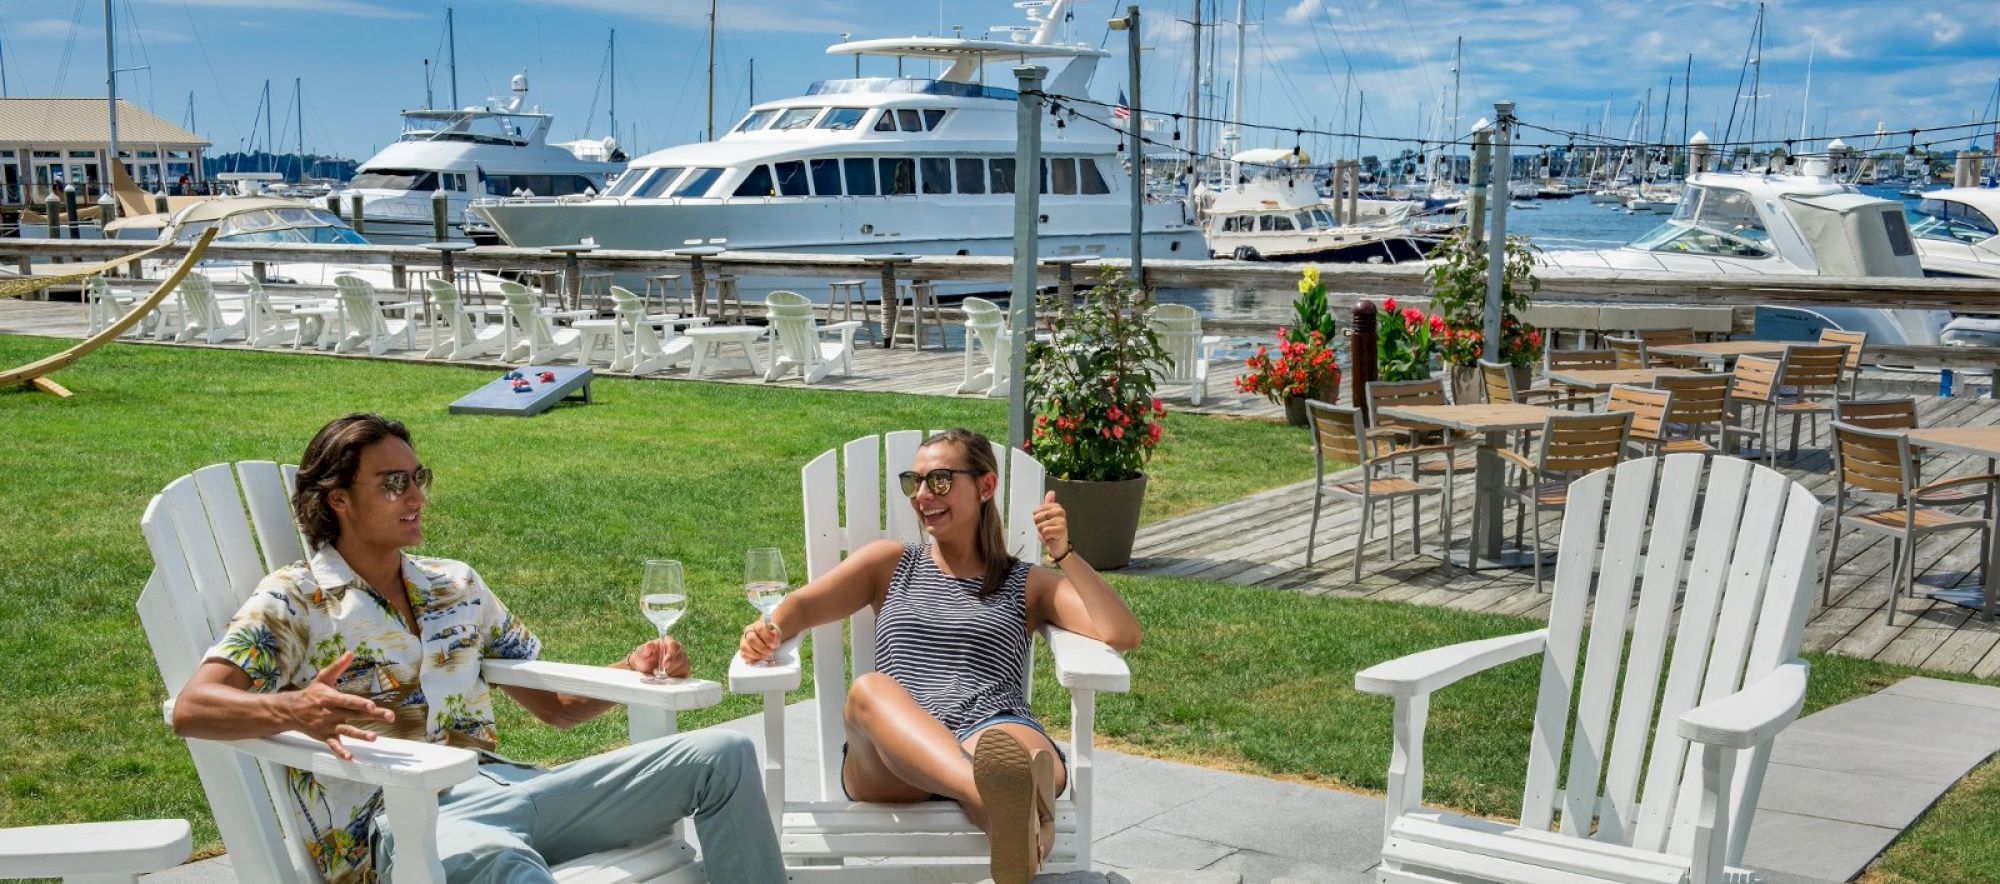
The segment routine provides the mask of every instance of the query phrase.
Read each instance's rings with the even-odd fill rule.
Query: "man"
[[[312,556],[264,578],[175,701],[174,728],[181,736],[220,740],[254,738],[294,729],[324,740],[334,755],[351,759],[342,739],[373,741],[378,733],[481,751],[480,774],[443,794],[436,838],[451,881],[546,881],[550,866],[593,852],[660,836],[682,817],[692,817],[704,846],[705,870],[713,882],[781,882],[786,876],[747,738],[708,730],[638,744],[547,772],[506,763],[491,754],[497,743],[491,692],[479,673],[482,658],[534,659],[541,649],[537,639],[461,561],[408,556],[402,550],[420,544],[430,470],[419,463],[404,425],[372,414],[352,414],[329,423],[311,441],[299,466],[293,511]],[[390,879],[389,833],[376,817],[384,810],[380,789],[289,771],[287,803],[326,881],[342,884]],[[603,713],[612,704],[555,692],[502,685],[501,690],[542,721],[567,729]],[[678,642],[659,640],[641,644],[611,668],[687,675],[689,662]]]

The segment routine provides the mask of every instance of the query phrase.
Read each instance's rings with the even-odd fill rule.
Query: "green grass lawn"
[[[609,663],[650,633],[634,602],[640,559],[668,555],[687,562],[694,603],[675,633],[691,646],[699,676],[719,677],[738,628],[753,613],[737,590],[745,547],[777,544],[801,567],[797,468],[813,455],[853,437],[889,428],[965,425],[997,434],[1005,417],[998,402],[685,383],[600,382],[594,407],[565,407],[534,419],[447,417],[444,405],[489,375],[458,368],[120,345],[62,373],[76,400],[0,392],[0,678],[8,713],[0,718],[0,826],[141,816],[187,816],[211,851],[216,837],[185,751],[156,713],[163,691],[132,606],[151,564],[136,524],[146,500],[170,479],[210,462],[293,458],[321,422],[348,409],[382,410],[410,423],[423,459],[437,469],[427,549],[471,561],[545,639],[551,659]],[[1133,691],[1099,703],[1099,731],[1110,745],[1154,755],[1349,788],[1382,790],[1390,752],[1390,702],[1354,692],[1353,673],[1371,664],[1439,645],[1537,628],[1540,622],[1400,604],[1311,597],[1173,578],[1113,578],[1146,626],[1145,645],[1131,654]],[[1517,814],[1538,671],[1524,660],[1435,695],[1426,750],[1428,800],[1498,817]],[[1265,423],[1174,415],[1149,488],[1149,520],[1311,476],[1305,433]],[[1878,877],[1894,881],[1992,880],[2000,866],[2000,778],[1990,768],[1955,790],[1879,864]],[[623,742],[624,718],[616,713],[566,734],[537,725],[503,702],[504,752],[544,762],[579,757]],[[1846,658],[1814,657],[1808,712],[1881,688],[1916,671]],[[0,366],[58,350],[61,342],[0,336]],[[1043,664],[1035,706],[1058,725],[1067,724],[1066,699]],[[693,728],[754,712],[754,699],[736,698],[683,719]]]

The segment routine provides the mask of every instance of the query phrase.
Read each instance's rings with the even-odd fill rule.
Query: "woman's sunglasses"
[[[948,494],[953,486],[953,475],[958,474],[973,476],[985,475],[985,471],[979,470],[938,468],[924,474],[908,471],[900,473],[898,477],[903,491],[908,497],[915,497],[921,484],[927,484],[934,495],[941,497]]]

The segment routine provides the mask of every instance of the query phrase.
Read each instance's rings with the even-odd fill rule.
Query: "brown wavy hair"
[[[308,445],[299,465],[292,504],[294,516],[311,550],[336,543],[341,532],[336,516],[326,498],[332,490],[351,487],[355,480],[361,450],[391,436],[411,444],[411,435],[403,423],[370,413],[352,413],[331,421],[318,432]]]
[[[976,538],[976,548],[985,570],[978,596],[984,598],[1001,591],[1017,560],[1006,547],[1004,530],[997,500],[999,490],[996,486],[995,495],[982,503]],[[978,472],[981,476],[998,473],[998,465],[991,441],[981,434],[965,428],[957,428],[938,432],[925,439],[920,448],[941,444],[955,444],[965,455],[969,468]]]

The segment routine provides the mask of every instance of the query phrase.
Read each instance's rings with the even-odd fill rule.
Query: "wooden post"
[[[899,312],[899,300],[896,289],[895,261],[884,261],[881,265],[881,275],[884,333],[881,337],[880,347],[884,349],[891,348]]]
[[[349,222],[352,229],[365,238],[364,201],[361,195],[356,194],[351,196],[349,200],[350,212]]]
[[[693,315],[697,317],[705,315],[706,281],[704,260],[700,254],[690,255],[690,289],[692,301]]]
[[[448,241],[448,197],[446,191],[442,190],[433,191],[431,202],[432,228],[434,236],[434,241],[441,242]]]
[[[64,188],[65,222],[67,226],[69,238],[73,240],[80,239],[81,228],[78,217],[78,197],[75,185],[71,183]]]
[[[1353,406],[1361,411],[1365,422],[1373,424],[1372,417],[1368,415],[1366,394],[1367,384],[1377,379],[1377,307],[1371,300],[1361,300],[1353,310],[1350,340],[1350,387]]]
[[[253,277],[257,282],[261,284],[268,281],[266,276],[267,268],[266,262],[260,260],[252,262]]]
[[[1491,162],[1491,128],[1482,128],[1473,135],[1473,155],[1468,188],[1468,203],[1467,216],[1470,240],[1479,243],[1485,239],[1487,188],[1490,176]]]
[[[45,221],[47,230],[47,239],[60,239],[59,217],[60,205],[55,191],[51,190],[44,200]]]
[[[166,193],[162,192],[158,192],[153,195],[153,206],[156,214],[166,214],[169,210],[169,204]]]
[[[392,276],[392,287],[400,291],[408,291],[407,267],[399,262],[391,264]]]

